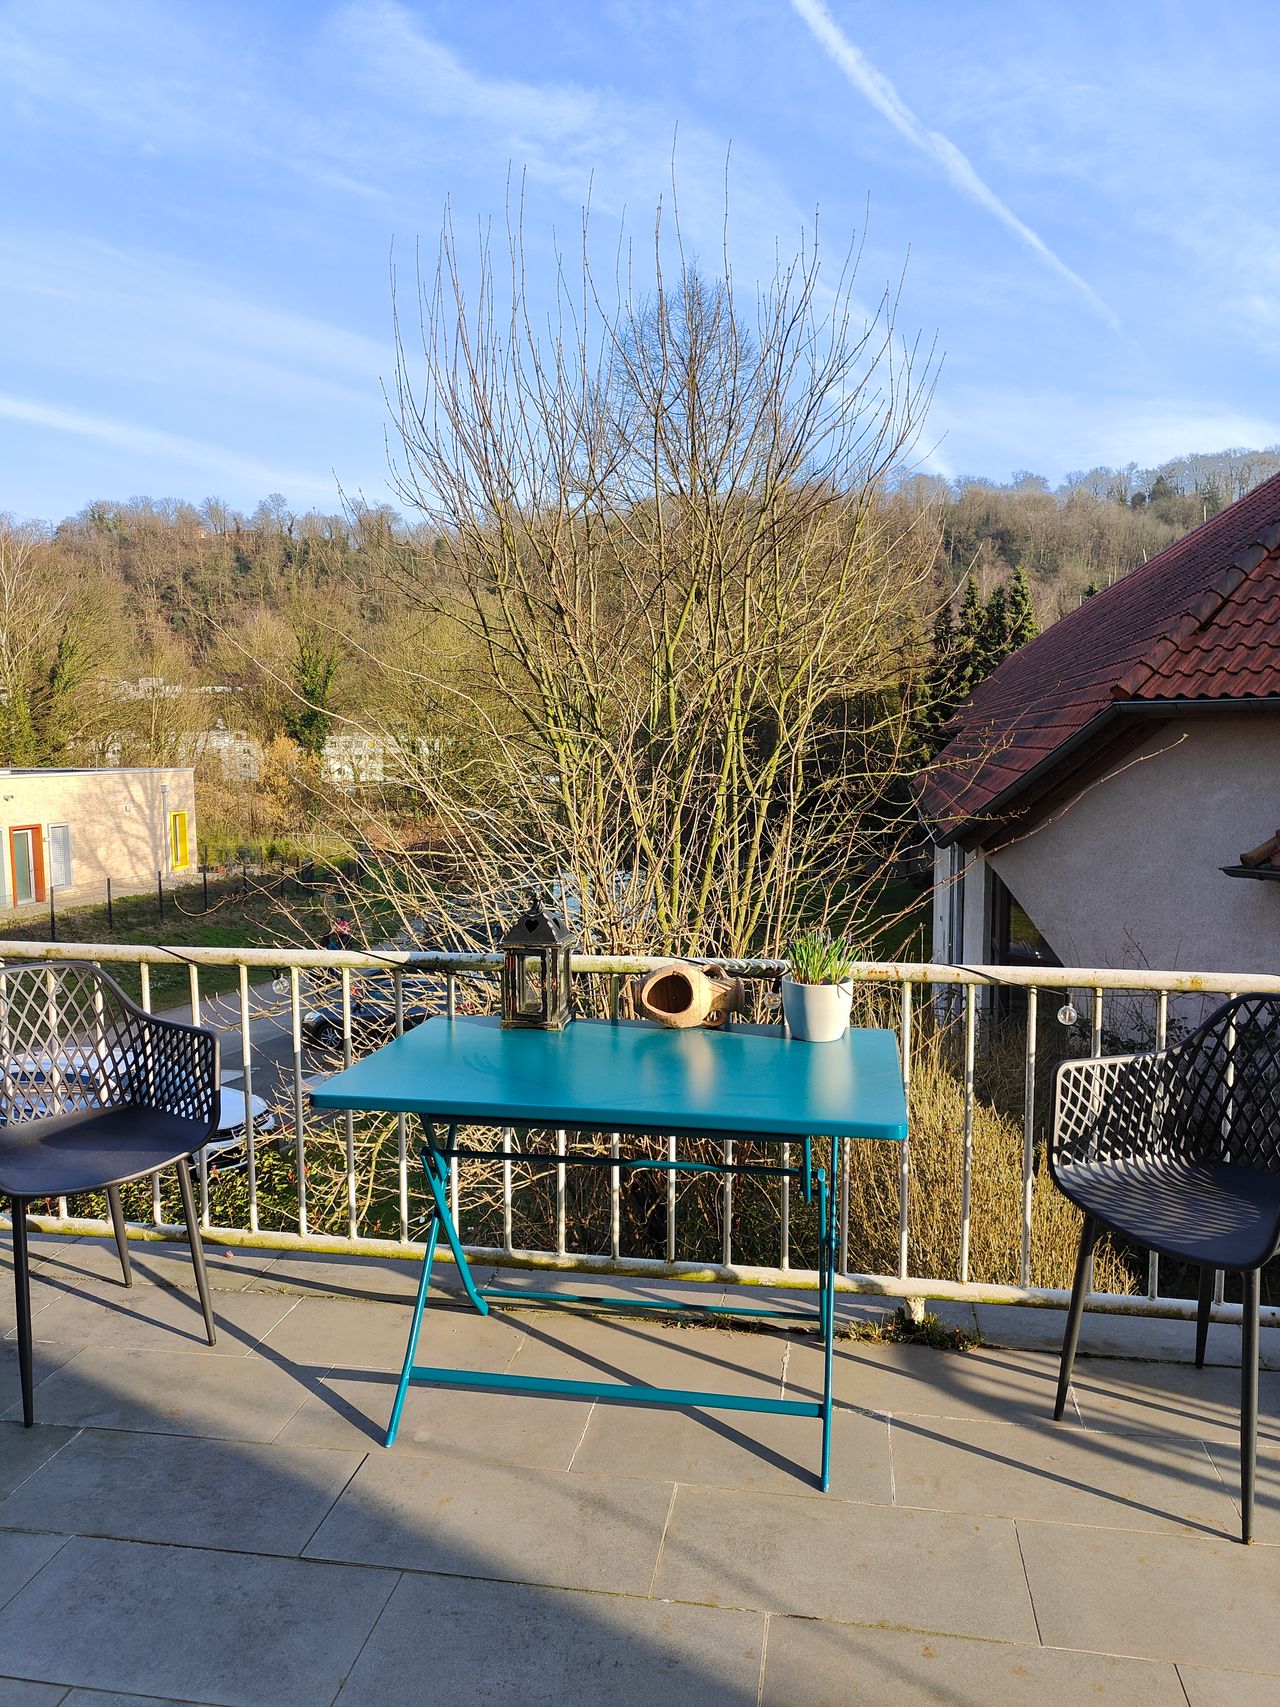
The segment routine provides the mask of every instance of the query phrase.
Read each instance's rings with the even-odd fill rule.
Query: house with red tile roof
[[[1274,972],[1280,965],[1280,863],[1241,867],[1241,857],[1280,830],[1280,477],[1275,477],[1082,605],[1002,662],[956,715],[946,744],[921,785],[919,807],[935,838],[934,958],[967,964],[1017,961],[1020,933],[1039,956],[1071,965]]]

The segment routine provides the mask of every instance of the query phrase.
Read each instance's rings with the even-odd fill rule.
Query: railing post
[[[1036,1090],[1037,1018],[1037,990],[1033,985],[1027,992],[1026,1036],[1024,1072],[1024,1110],[1022,1188],[1022,1233],[1020,1267],[1020,1285],[1030,1287],[1032,1243],[1032,1220],[1034,1169],[1034,1110]]]
[[[970,1251],[973,1148],[976,1011],[976,985],[970,981],[965,987],[962,1184],[959,1277],[961,1284],[968,1283]]]

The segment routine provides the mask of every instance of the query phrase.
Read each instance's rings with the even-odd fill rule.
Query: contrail
[[[840,70],[901,135],[932,158],[957,188],[988,210],[1046,264],[1088,299],[1093,308],[1114,329],[1119,329],[1119,318],[1094,289],[1050,249],[1035,231],[1025,224],[979,176],[965,155],[945,136],[924,126],[902,100],[893,86],[845,35],[822,0],[791,0],[792,7]]]

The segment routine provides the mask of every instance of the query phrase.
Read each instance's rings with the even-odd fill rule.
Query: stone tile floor
[[[832,1493],[816,1491],[817,1423],[743,1413],[659,1412],[580,1401],[413,1389],[395,1450],[380,1445],[415,1278],[411,1264],[244,1253],[214,1257],[219,1345],[205,1346],[184,1249],[135,1247],[136,1287],[123,1290],[112,1249],[84,1241],[39,1239],[34,1287],[39,1362],[36,1429],[18,1425],[10,1275],[0,1282],[0,1528],[0,1707],[189,1703],[243,1707],[386,1707],[386,1703],[833,1704],[1133,1704],[1137,1707],[1251,1707],[1280,1702],[1280,1346],[1264,1335],[1258,1544],[1238,1545],[1235,1333],[1215,1328],[1209,1369],[1189,1369],[1190,1327],[1089,1318],[1068,1419],[1050,1422],[1060,1318],[1037,1310],[952,1309],[985,1343],[963,1355],[847,1339],[839,1346]],[[447,1267],[426,1332],[430,1361],[553,1375],[584,1369],[650,1383],[803,1394],[819,1379],[819,1352],[805,1337],[526,1309],[484,1321],[454,1299]]]

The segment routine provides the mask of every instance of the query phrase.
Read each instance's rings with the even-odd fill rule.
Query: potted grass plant
[[[857,955],[852,945],[844,938],[835,938],[821,929],[810,929],[793,940],[788,951],[789,976],[783,976],[781,988],[784,1017],[792,1037],[812,1042],[836,1041],[844,1035],[849,1026],[853,989],[850,975]]]

